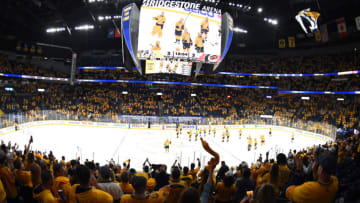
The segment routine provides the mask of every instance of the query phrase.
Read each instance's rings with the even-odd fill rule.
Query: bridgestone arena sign
[[[175,1],[157,0],[143,0],[143,2],[142,6],[151,7],[158,7],[177,8],[181,8],[195,10],[200,10],[204,12],[211,12],[217,14],[221,14],[221,9],[216,8],[208,6],[205,6],[201,7],[201,4],[197,3],[185,2],[179,1]]]

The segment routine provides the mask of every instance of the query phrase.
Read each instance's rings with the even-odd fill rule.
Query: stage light
[[[191,93],[191,97],[196,97],[197,95],[195,93]]]
[[[278,21],[277,20],[273,20],[272,24],[273,23],[275,25],[279,24],[278,23]]]
[[[126,91],[122,91],[123,96],[124,95],[127,95],[129,93]]]
[[[260,118],[269,118],[270,119],[274,117],[271,115],[260,115]]]
[[[63,27],[60,27],[56,28],[50,28],[46,29],[47,34],[48,33],[52,33],[61,32],[65,31],[65,28]]]
[[[249,5],[248,10],[251,10],[252,7],[250,6]]]
[[[11,87],[5,87],[5,91],[8,91],[11,92],[15,90]]]
[[[98,16],[98,20],[100,21],[104,20],[104,17],[102,16]]]
[[[233,30],[235,32],[244,33],[248,33],[248,31],[244,29],[236,27],[234,27]]]
[[[310,97],[301,97],[301,100],[310,100]]]
[[[267,99],[271,99],[273,97],[271,96],[266,96]]]
[[[261,8],[258,8],[257,12],[260,13],[264,10],[260,7]]]
[[[268,18],[264,18],[264,21],[268,21]]]
[[[231,95],[228,95],[227,98],[231,98]]]
[[[157,92],[156,95],[158,96],[162,96],[163,95],[162,92]]]
[[[337,101],[344,101],[344,98],[337,98]]]
[[[75,30],[87,30],[94,29],[94,26],[92,25],[83,25],[79,26],[77,26],[76,25]]]
[[[38,88],[37,91],[40,92],[45,92],[45,89],[41,88]]]

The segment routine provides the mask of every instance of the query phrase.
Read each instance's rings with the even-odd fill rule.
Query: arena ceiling
[[[104,50],[121,48],[121,40],[107,39],[108,28],[114,27],[113,21],[99,20],[99,16],[120,16],[122,7],[134,1],[140,7],[142,1],[116,0],[2,0],[0,8],[0,40],[3,49],[12,48],[20,41],[33,43],[42,42],[71,47],[75,50],[79,51],[99,49]],[[235,27],[246,29],[249,33],[236,33],[233,39],[231,54],[240,54],[246,52],[261,53],[278,47],[278,39],[301,35],[303,32],[294,18],[298,11],[307,8],[321,12],[320,24],[328,23],[329,35],[333,33],[337,34],[335,20],[342,17],[349,21],[348,29],[351,31],[356,30],[354,16],[360,16],[360,0],[278,0],[274,1],[268,0],[233,0],[229,1],[211,0],[203,0],[198,2],[218,7],[230,13],[234,19]],[[332,44],[354,43],[359,41],[359,32],[355,33],[345,39],[336,38],[325,44],[316,43],[313,38],[301,37],[297,41],[297,47],[302,48],[317,46],[325,46]],[[82,24],[93,24],[96,29],[85,32],[75,31],[75,27]],[[66,31],[59,33],[47,33],[45,30],[52,27],[67,27]],[[272,18],[279,23],[275,25],[264,21],[264,18]],[[120,20],[115,20],[115,24],[120,24]],[[257,11],[262,7],[262,12]]]

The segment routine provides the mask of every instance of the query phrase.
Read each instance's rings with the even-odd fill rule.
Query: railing
[[[304,120],[275,116],[271,118],[262,118],[259,116],[248,117],[232,119],[192,116],[165,116],[161,117],[155,116],[127,115],[120,115],[113,113],[108,113],[104,115],[94,114],[80,115],[74,112],[66,111],[41,110],[37,111],[19,112],[17,113],[0,115],[0,128],[10,127],[15,125],[15,123],[21,124],[35,121],[50,120],[64,120],[85,121],[104,122],[134,124],[148,124],[149,122],[152,124],[168,124],[173,123],[177,124],[198,125],[268,125],[288,127],[311,132],[327,136],[333,139],[336,137],[336,126],[324,122],[302,121]]]

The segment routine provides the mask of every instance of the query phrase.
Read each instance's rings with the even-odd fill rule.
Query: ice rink
[[[210,157],[202,148],[200,140],[195,141],[194,132],[190,143],[187,129],[183,131],[179,138],[176,138],[176,130],[128,129],[84,126],[54,125],[47,125],[43,126],[33,127],[23,129],[0,137],[6,144],[8,141],[19,144],[21,149],[27,144],[31,134],[34,140],[32,146],[32,150],[37,150],[49,152],[51,150],[58,159],[65,155],[67,161],[79,156],[81,157],[81,161],[88,159],[104,164],[112,158],[117,162],[121,163],[127,159],[131,159],[131,167],[140,170],[145,159],[148,157],[151,163],[172,165],[175,159],[187,166],[197,158],[201,158],[202,164],[208,161]],[[212,148],[220,154],[220,159],[225,161],[230,166],[237,166],[241,161],[246,161],[249,165],[256,160],[260,153],[265,157],[265,152],[270,151],[270,158],[274,158],[276,154],[282,152],[287,155],[290,149],[301,149],[325,142],[323,141],[300,134],[295,134],[295,141],[291,143],[291,132],[272,130],[272,137],[269,136],[269,129],[243,129],[241,140],[239,137],[239,130],[230,130],[230,142],[222,142],[222,130],[218,130],[214,138],[212,131],[210,137],[206,132],[206,137],[202,136],[207,141]],[[256,151],[253,146],[249,152],[247,148],[248,142],[246,137],[250,135],[258,140],[258,146]],[[166,139],[171,139],[170,152],[165,152],[164,143]],[[265,135],[265,145],[260,147],[260,136]]]

